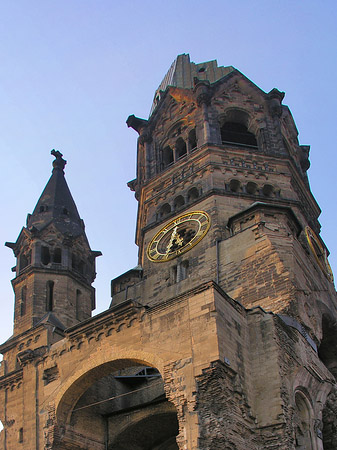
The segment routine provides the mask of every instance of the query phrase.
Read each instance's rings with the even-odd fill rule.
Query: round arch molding
[[[108,361],[103,355],[100,359],[90,359],[68,379],[55,399],[55,422],[53,426],[55,430],[52,448],[67,448],[76,445],[80,448],[90,448],[94,450],[117,449],[123,450],[127,448],[154,450],[165,448],[164,443],[168,442],[167,449],[172,450],[178,449],[175,438],[179,431],[177,412],[174,405],[166,399],[163,380],[161,376],[162,362],[152,355],[136,353],[138,355],[129,355]]]

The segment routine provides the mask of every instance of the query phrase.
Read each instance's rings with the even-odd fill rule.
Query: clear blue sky
[[[97,265],[97,312],[107,308],[110,301],[110,280],[137,264],[137,250],[134,244],[134,235],[137,203],[125,183],[135,177],[136,133],[124,124],[130,113],[147,119],[154,92],[174,59],[179,53],[189,53],[193,62],[217,59],[220,65],[233,65],[266,92],[275,87],[287,93],[283,103],[290,107],[299,131],[300,144],[311,145],[309,176],[312,190],[323,211],[321,216],[322,236],[331,252],[330,261],[337,277],[336,206],[336,172],[337,164],[336,123],[336,45],[337,2],[333,0],[254,0],[165,1],[63,0],[1,0],[0,5],[0,142],[2,167],[0,181],[2,214],[0,232],[2,242],[16,240],[27,214],[31,213],[51,173],[51,149],[55,148],[61,151],[67,161],[66,177],[81,216],[85,220],[87,233],[92,249],[104,252]],[[0,342],[12,334],[13,296],[10,280],[15,261],[11,249],[0,246],[1,307]]]

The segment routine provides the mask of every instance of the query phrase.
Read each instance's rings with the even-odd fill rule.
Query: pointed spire
[[[76,236],[84,233],[84,224],[79,215],[78,211],[67,184],[64,175],[64,168],[67,162],[62,157],[64,156],[58,151],[52,149],[51,153],[55,158],[52,164],[53,166],[52,174],[36,205],[32,215],[28,215],[27,220],[27,228],[41,230],[53,222],[62,233]]]

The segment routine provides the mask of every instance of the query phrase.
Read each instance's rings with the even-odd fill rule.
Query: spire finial
[[[63,154],[60,152],[54,149],[51,152],[51,153],[56,159],[52,162],[54,170],[56,170],[58,169],[63,171],[64,168],[67,162],[67,161],[62,158]]]

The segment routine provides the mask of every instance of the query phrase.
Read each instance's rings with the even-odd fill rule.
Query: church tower
[[[15,296],[14,336],[0,346],[4,358],[0,367],[0,420],[5,424],[0,439],[0,449],[99,450],[337,450],[337,299],[326,246],[320,236],[319,207],[311,192],[307,175],[309,147],[298,142],[298,133],[289,108],[283,104],[284,93],[275,88],[266,94],[234,67],[219,67],[216,61],[194,64],[186,54],[177,57],[157,90],[148,120],[131,115],[126,123],[138,133],[136,179],[128,183],[138,202],[136,241],[139,248],[138,265],[111,281],[112,302],[110,308],[90,318],[94,304],[92,282],[95,276],[94,260],[100,253],[91,251],[78,213],[64,178],[62,154],[54,151],[53,174],[15,244],[8,244],[17,256],[16,277],[13,281]]]
[[[258,306],[274,313],[289,314],[306,328],[318,343],[322,336],[321,321],[312,318],[322,315],[321,308],[327,308],[333,316],[336,310],[333,276],[327,259],[328,251],[320,237],[319,208],[310,190],[307,174],[309,166],[309,146],[299,144],[297,130],[289,108],[282,103],[285,94],[274,88],[267,94],[233,67],[218,67],[216,60],[198,64],[190,62],[189,55],[184,54],[177,57],[156,92],[149,120],[130,116],[126,123],[138,132],[137,178],[129,183],[139,202],[136,237],[136,242],[139,247],[139,263],[149,290],[138,295],[153,305],[197,286],[204,281],[213,280],[230,296],[249,308]],[[113,281],[113,287],[117,293],[119,289]]]
[[[64,168],[66,163],[60,152],[54,150],[51,152],[54,157],[52,174],[32,214],[28,214],[26,227],[22,229],[16,243],[6,242],[7,246],[13,249],[17,262],[15,268],[16,276],[12,282],[15,295],[14,328],[14,335],[18,335],[34,327],[39,323],[45,321],[54,324],[57,328],[62,330],[92,316],[91,312],[95,307],[95,295],[92,283],[95,278],[95,258],[101,253],[91,251],[84,229],[84,222],[80,217],[64,176]]]

